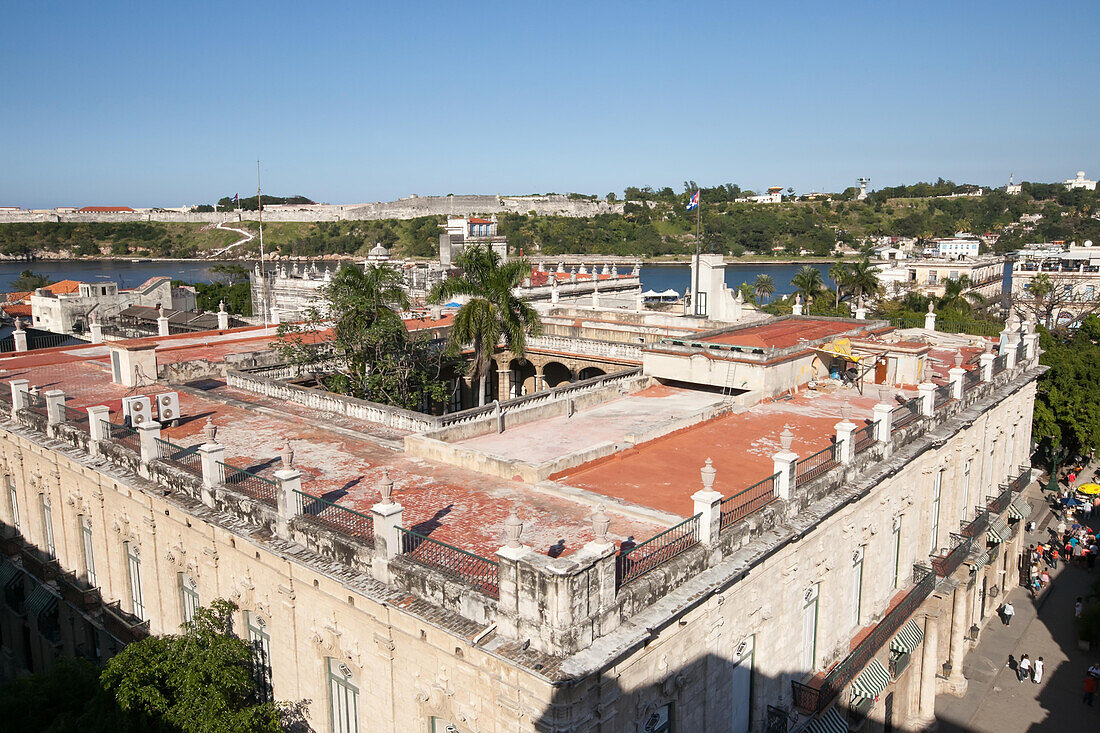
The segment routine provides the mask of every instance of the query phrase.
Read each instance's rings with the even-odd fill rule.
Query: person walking
[[[1083,684],[1084,689],[1083,702],[1089,706],[1093,706],[1095,694],[1097,689],[1098,682],[1097,678],[1091,675],[1086,675]]]
[[[1045,665],[1043,657],[1039,657],[1032,666],[1032,682],[1039,685],[1042,681]]]
[[[1028,654],[1023,654],[1020,659],[1017,666],[1018,682],[1022,682],[1031,677],[1031,662]]]
[[[1014,608],[1010,602],[1006,601],[1002,607],[1002,618],[1005,626],[1010,626],[1012,618],[1015,612]]]
[[[1044,570],[1041,575],[1040,580],[1042,588],[1044,589],[1049,586],[1050,582],[1050,577],[1048,571]]]

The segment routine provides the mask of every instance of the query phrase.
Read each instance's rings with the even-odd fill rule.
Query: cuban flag
[[[239,202],[239,194],[235,194],[233,198],[234,203],[235,202]]]
[[[690,200],[686,208],[687,212],[695,209],[699,207],[700,193],[698,189],[693,195]]]

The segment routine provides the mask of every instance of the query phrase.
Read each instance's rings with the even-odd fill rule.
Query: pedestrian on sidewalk
[[[1045,569],[1040,576],[1041,587],[1044,589],[1049,586],[1050,582],[1050,577],[1048,572]]]
[[[1083,609],[1083,599],[1080,597],[1078,597],[1075,602],[1074,607],[1074,612],[1075,618],[1081,618]]]
[[[1006,601],[1002,607],[1002,620],[1005,626],[1010,626],[1012,618],[1015,613],[1014,608],[1010,602]]]
[[[1093,706],[1094,699],[1097,688],[1098,682],[1097,678],[1091,675],[1086,675],[1083,683],[1084,691],[1083,702],[1089,706]]]
[[[1018,682],[1022,682],[1031,677],[1031,662],[1028,654],[1023,654],[1019,662],[1017,671],[1018,675]]]
[[[1035,662],[1033,666],[1032,679],[1033,683],[1040,684],[1042,681],[1045,666],[1043,657],[1039,657]]]

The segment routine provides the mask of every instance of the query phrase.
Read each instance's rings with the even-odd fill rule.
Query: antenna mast
[[[261,303],[265,333],[268,328],[268,312],[266,294],[266,272],[264,258],[264,251],[262,221],[262,194],[260,184],[260,161],[257,159],[257,187],[260,259],[261,281]]]

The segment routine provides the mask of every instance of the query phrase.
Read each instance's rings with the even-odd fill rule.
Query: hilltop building
[[[502,395],[541,382],[554,388],[443,415],[402,410],[321,392],[270,351],[270,334],[256,328],[135,340],[1,357],[0,470],[3,475],[0,640],[4,673],[41,669],[60,654],[106,659],[136,637],[174,632],[201,605],[221,596],[235,602],[234,626],[256,649],[258,689],[277,700],[309,700],[309,723],[324,733],[368,731],[767,731],[877,729],[922,730],[933,722],[936,692],[966,690],[962,658],[995,612],[998,597],[1016,583],[1027,503],[1029,441],[1038,366],[1037,333],[1012,319],[993,340],[855,319],[785,317],[729,325],[616,309],[558,306],[525,362],[502,350],[494,355]],[[598,359],[606,374],[586,376]]]
[[[1078,171],[1075,178],[1067,180],[1064,183],[1069,190],[1078,189],[1083,189],[1091,191],[1097,190],[1096,189],[1097,182],[1095,180],[1087,179],[1086,180],[1084,171]]]
[[[120,289],[115,282],[93,282],[64,281],[37,290],[32,293],[10,293],[4,311],[10,316],[29,317],[32,327],[64,334],[82,334],[87,332],[93,322],[105,323],[118,317],[119,313],[130,306],[166,307],[176,310],[194,310],[196,306],[196,292],[192,286],[173,286],[169,277],[154,277],[132,289]]]

